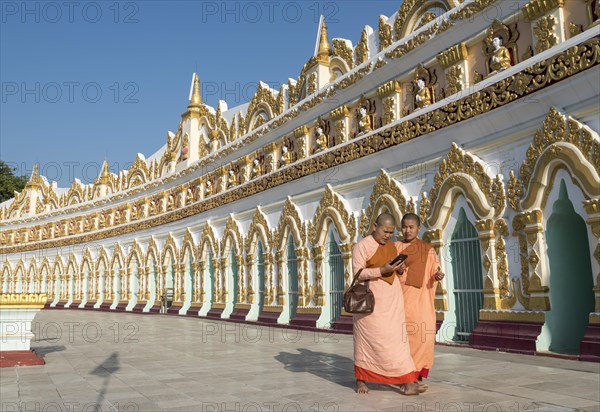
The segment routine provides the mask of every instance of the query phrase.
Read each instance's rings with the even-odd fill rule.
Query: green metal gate
[[[343,304],[343,295],[345,286],[344,277],[344,271],[342,255],[334,235],[331,231],[328,249],[328,258],[330,281],[331,317],[331,323],[335,322],[340,315]]]
[[[265,278],[264,252],[263,245],[260,239],[257,244],[255,260],[258,286],[258,300],[259,310],[262,311],[264,304]]]
[[[295,250],[295,246],[294,241],[292,236],[290,235],[288,239],[287,248],[287,257],[286,261],[289,287],[288,286],[289,301],[288,303],[289,307],[290,319],[292,319],[296,314],[298,303],[298,283],[297,260],[297,256]]]
[[[238,300],[238,265],[235,253],[233,246],[231,246],[230,259],[230,266],[232,275],[231,280],[232,278],[232,285],[228,285],[231,289],[227,291],[232,293],[230,302],[236,303]]]
[[[483,275],[482,268],[481,247],[477,231],[473,225],[468,221],[465,211],[461,208],[456,226],[451,236],[450,251],[453,272],[456,324],[455,341],[467,341],[479,318],[479,312],[483,304]]]

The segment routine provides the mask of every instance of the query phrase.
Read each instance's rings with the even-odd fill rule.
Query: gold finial
[[[108,163],[106,159],[105,159],[103,163],[102,171],[99,178],[99,183],[104,185],[108,184],[110,177],[110,173],[108,167]]]
[[[191,98],[190,101],[189,107],[199,107],[202,103],[202,98],[200,94],[199,76],[195,73],[194,75],[193,86],[193,93]]]
[[[35,187],[39,184],[41,179],[39,175],[39,165],[37,162],[34,166],[32,173],[29,180],[26,184],[26,188],[31,188]]]
[[[327,30],[326,24],[324,18],[322,18],[322,23],[320,29],[320,35],[318,49],[317,58],[319,62],[325,63],[329,63],[329,57],[331,53],[331,49],[330,44],[328,39]]]

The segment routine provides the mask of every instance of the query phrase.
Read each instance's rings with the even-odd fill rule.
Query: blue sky
[[[85,182],[93,181],[99,172],[102,161],[107,158],[112,172],[128,167],[139,151],[148,157],[165,143],[168,130],[175,131],[186,107],[192,73],[199,72],[204,102],[214,107],[221,98],[231,107],[250,101],[259,80],[277,88],[289,78],[297,78],[302,67],[314,51],[319,15],[325,14],[330,38],[339,37],[350,39],[356,46],[365,23],[377,29],[379,14],[392,15],[400,8],[401,1],[126,1],[21,2],[0,0],[0,33],[0,159],[17,168],[16,174],[29,175],[35,162],[40,163],[40,171],[63,187],[68,187],[75,176]]]

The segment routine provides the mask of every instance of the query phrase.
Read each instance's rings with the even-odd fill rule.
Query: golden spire
[[[110,177],[110,173],[108,167],[108,163],[106,159],[105,159],[103,163],[102,171],[99,178],[99,183],[104,185],[108,184]]]
[[[202,103],[202,98],[200,94],[199,76],[195,73],[194,75],[193,86],[193,91],[189,106],[187,107],[198,107],[203,104]]]
[[[317,56],[317,60],[321,63],[329,63],[329,57],[331,53],[331,49],[330,44],[328,39],[327,30],[326,24],[324,19],[322,16],[321,23],[319,40]]]
[[[41,179],[39,175],[39,164],[35,162],[34,167],[32,173],[29,180],[26,184],[26,187],[29,188],[37,187],[40,183]]]

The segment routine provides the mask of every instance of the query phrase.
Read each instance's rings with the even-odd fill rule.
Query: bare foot
[[[417,382],[414,383],[417,385],[417,390],[421,393],[425,392],[429,387],[429,385],[425,383]]]
[[[369,390],[365,382],[361,380],[357,380],[356,385],[356,392],[359,394],[368,394],[369,392]]]
[[[413,382],[401,385],[400,389],[400,393],[404,395],[410,396],[411,395],[419,395],[419,393],[421,393],[418,388],[417,384]]]

